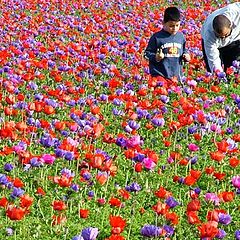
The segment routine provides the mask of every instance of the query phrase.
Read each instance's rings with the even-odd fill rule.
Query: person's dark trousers
[[[220,54],[220,58],[224,66],[224,71],[226,71],[228,67],[232,66],[232,62],[235,60],[240,60],[240,40],[238,40],[234,42],[227,46],[220,48],[219,49]],[[204,42],[202,39],[202,44],[203,58],[206,65],[206,68],[208,72],[211,72],[211,70],[210,70],[206,54],[204,47]]]

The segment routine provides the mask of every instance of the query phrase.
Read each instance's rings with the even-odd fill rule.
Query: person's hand
[[[184,54],[183,55],[183,60],[187,62],[188,62],[192,59],[191,58],[190,54],[186,53]]]
[[[157,62],[161,61],[164,57],[164,55],[162,51],[162,49],[158,49],[156,55],[156,60]]]

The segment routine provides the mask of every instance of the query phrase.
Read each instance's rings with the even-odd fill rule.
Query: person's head
[[[222,15],[217,15],[213,20],[213,27],[214,33],[217,38],[224,38],[228,37],[231,33],[232,29],[231,24],[231,22],[226,16]]]
[[[164,30],[170,33],[171,34],[175,34],[179,31],[180,25],[180,11],[175,7],[169,7],[164,10],[163,24]]]

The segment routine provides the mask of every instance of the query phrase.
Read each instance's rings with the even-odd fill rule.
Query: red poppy
[[[235,194],[234,192],[223,192],[219,194],[219,197],[223,199],[224,202],[230,202],[234,200]]]
[[[79,212],[80,218],[87,218],[89,216],[89,212],[91,212],[87,209],[80,209]]]
[[[109,204],[112,206],[121,207],[122,203],[121,202],[118,198],[111,197],[109,201]]]
[[[229,162],[230,166],[235,168],[236,167],[239,165],[240,165],[240,160],[236,157],[231,157],[229,160]]]
[[[206,167],[205,170],[206,174],[210,174],[209,175],[213,173],[215,170],[213,166],[209,166],[211,167]]]
[[[108,180],[108,176],[105,174],[98,174],[96,177],[96,179],[100,185],[104,185],[107,181]]]
[[[212,160],[214,160],[218,162],[220,162],[224,159],[225,155],[225,154],[219,151],[214,151],[216,152],[211,152],[209,153]]]
[[[172,223],[170,224],[177,225],[179,221],[179,216],[174,212],[169,213],[171,212],[167,212],[165,215],[166,219],[170,221]]]
[[[218,151],[226,153],[228,149],[229,145],[229,144],[224,138],[221,142],[217,142],[216,144],[218,149]]]
[[[120,189],[119,192],[119,193],[123,198],[123,199],[127,200],[130,199],[131,196],[129,192],[124,189]]]
[[[120,234],[124,229],[126,225],[126,220],[125,220],[120,216],[114,216],[110,215],[109,219],[111,227],[112,227],[112,231],[111,229],[112,234]]]
[[[164,215],[169,211],[170,207],[166,204],[159,201],[158,200],[157,204],[152,207],[153,210],[159,215]]]
[[[215,172],[213,175],[216,179],[221,180],[223,180],[225,178],[226,174],[225,173]]]
[[[234,134],[232,137],[232,139],[236,142],[240,142],[240,134]]]
[[[225,212],[219,209],[213,209],[215,210],[211,210],[207,212],[207,216],[206,217],[208,221],[213,221],[218,222],[219,220],[219,214],[220,212],[224,213]]]
[[[200,141],[202,138],[201,134],[197,133],[194,133],[193,135],[195,140],[198,141]]]
[[[30,195],[22,195],[20,198],[20,205],[22,208],[29,209],[29,208],[32,204],[34,200],[34,198],[29,196]]]
[[[188,211],[187,214],[188,223],[191,224],[197,224],[201,223],[201,222],[198,216],[198,212],[196,211]]]
[[[201,207],[200,202],[198,199],[193,199],[195,200],[192,200],[188,203],[187,208],[187,212],[195,211],[199,211]]]
[[[155,190],[155,194],[154,192],[155,196],[157,196],[158,198],[162,198],[163,199],[171,195],[171,193],[167,191],[164,187],[160,187],[156,192]]]
[[[0,207],[4,207],[4,208],[8,205],[8,201],[6,197],[2,197],[0,200]]]
[[[54,215],[52,217],[52,225],[60,225],[66,222],[67,220],[66,216],[62,215],[56,215],[58,216]]]
[[[189,175],[185,177],[184,182],[187,186],[191,186],[195,184],[197,180],[196,178],[191,175]]]
[[[108,238],[104,240],[125,240],[125,237],[118,235],[112,234],[114,235],[112,235]]]
[[[26,212],[24,208],[17,207],[10,205],[7,207],[6,214],[11,220],[20,220],[24,217]]]
[[[198,227],[199,232],[200,230],[200,235],[201,239],[205,238],[209,238],[212,239],[217,235],[218,231],[217,224],[216,222],[210,222],[212,221],[205,223],[204,223]]]
[[[143,168],[143,167],[142,163],[136,163],[134,168],[136,172],[141,172]]]
[[[42,196],[46,195],[45,191],[40,187],[38,187],[36,192],[38,195],[42,195]]]
[[[52,206],[54,210],[59,211],[65,210],[67,208],[65,203],[63,201],[59,200],[60,201],[56,200],[52,202]]]
[[[50,105],[46,105],[44,108],[44,113],[46,113],[48,115],[54,114],[55,113],[55,109],[51,106]]]
[[[197,170],[195,170],[191,169],[190,171],[190,175],[196,179],[197,181],[199,179],[201,175],[201,171]]]
[[[24,187],[24,184],[21,179],[20,179],[16,177],[12,182],[14,186],[20,188]]]

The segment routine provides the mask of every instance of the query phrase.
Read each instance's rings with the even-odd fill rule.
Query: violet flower
[[[140,232],[141,234],[142,235],[146,237],[152,238],[153,237],[159,237],[161,235],[162,231],[163,230],[159,227],[154,225],[144,225],[141,230]]]
[[[84,228],[81,233],[81,238],[82,236],[83,240],[93,240],[97,239],[98,231],[99,233],[98,228],[88,227],[89,228]]]
[[[229,214],[219,213],[218,218],[219,216],[219,223],[226,225],[229,225],[231,223],[232,219],[230,215]]]

